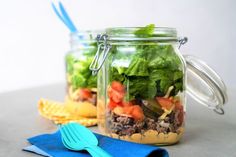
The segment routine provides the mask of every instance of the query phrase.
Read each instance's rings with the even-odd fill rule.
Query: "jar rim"
[[[168,27],[154,27],[152,31],[152,33],[147,35],[145,31],[143,34],[140,31],[138,35],[136,33],[138,30],[145,29],[145,27],[110,27],[105,30],[106,35],[108,36],[107,40],[114,41],[178,41],[177,32],[178,31],[174,28]]]
[[[71,47],[71,49],[82,49],[80,50],[88,49],[96,47],[97,41],[97,34],[102,33],[105,31],[103,30],[79,30],[81,31],[77,31],[69,34],[70,40],[69,40]]]
[[[69,35],[72,41],[73,40],[79,40],[77,39],[84,40],[92,40],[96,41],[97,35],[102,33],[105,31],[101,29],[102,30],[83,30],[74,32],[69,34]]]
[[[97,35],[103,33],[104,33],[104,29],[100,29],[102,30],[82,30],[74,32],[69,34],[70,38],[70,43],[71,47],[75,47],[81,49],[93,47],[96,45],[97,41]]]

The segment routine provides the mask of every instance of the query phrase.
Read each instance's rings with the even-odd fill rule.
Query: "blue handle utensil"
[[[59,10],[57,9],[55,4],[52,2],[51,5],[52,3],[52,7],[54,11],[60,20],[67,26],[71,33],[77,32],[77,30],[75,26],[69,16],[61,2],[59,2]]]
[[[67,123],[69,124],[62,125],[60,128],[61,135],[62,137],[62,141],[65,147],[71,150],[86,150],[94,157],[112,157],[112,156],[98,146],[98,141],[96,137],[90,130],[83,126],[77,123]]]

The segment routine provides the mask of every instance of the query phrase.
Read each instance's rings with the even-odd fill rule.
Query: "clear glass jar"
[[[186,86],[186,73],[188,72],[185,58],[180,53],[178,47],[186,41],[186,37],[180,40],[177,36],[177,31],[173,28],[155,28],[151,25],[146,27],[130,28],[108,28],[105,35],[99,35],[99,44],[96,56],[92,63],[90,68],[94,73],[98,73],[98,89],[97,110],[98,126],[102,133],[112,137],[134,142],[149,144],[168,145],[176,143],[180,140],[185,130]],[[223,110],[221,105],[225,103],[221,103],[215,106],[215,110],[219,109]],[[191,66],[191,58],[187,61]],[[190,75],[193,79],[195,75]],[[199,71],[204,72],[204,70]]]
[[[66,70],[67,91],[66,102],[67,100],[66,106],[69,111],[74,115],[86,117],[96,117],[96,112],[97,90],[97,77],[92,76],[92,72],[88,69],[97,50],[96,33],[98,32],[86,31],[85,32],[75,33],[71,34],[70,39],[71,50],[66,54],[65,58]]]
[[[104,65],[98,75],[98,124],[100,129],[108,135],[122,139],[136,142],[152,144],[172,144],[177,142],[183,134],[184,130],[185,104],[185,62],[179,52],[177,46],[178,42],[175,30],[170,28],[159,28],[155,30],[154,35],[158,37],[144,37],[145,34],[134,35],[138,28],[114,28],[106,30],[109,38],[107,42],[112,45]],[[161,39],[166,38],[167,40]]]

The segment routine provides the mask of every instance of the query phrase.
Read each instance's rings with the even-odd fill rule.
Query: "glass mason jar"
[[[106,34],[98,36],[99,42],[97,53],[90,67],[94,74],[98,72],[98,83],[97,116],[99,129],[105,134],[112,137],[140,143],[166,145],[177,143],[183,135],[185,129],[186,95],[187,73],[190,73],[188,77],[197,80],[200,76],[202,82],[207,82],[210,91],[217,90],[215,86],[219,87],[220,92],[213,93],[219,98],[212,100],[212,105],[208,103],[211,95],[204,94],[204,99],[198,97],[202,96],[196,91],[201,91],[200,86],[191,86],[190,94],[194,95],[201,103],[206,105],[219,112],[223,111],[222,106],[225,102],[227,97],[225,93],[225,87],[223,83],[213,71],[212,76],[204,76],[204,70],[212,71],[206,64],[203,68],[195,68],[196,63],[200,63],[197,65],[205,65],[194,57],[188,56],[183,57],[180,53],[178,47],[186,42],[188,38],[178,39],[175,28],[156,28],[140,27],[138,28],[110,28],[106,29]]]
[[[96,112],[97,90],[97,77],[92,76],[92,72],[88,69],[97,50],[96,34],[97,32],[86,31],[79,33],[72,33],[70,37],[71,41],[70,40],[71,50],[65,55],[66,71],[67,91],[66,102],[67,100],[66,106],[69,111],[74,115],[88,117],[96,117]]]

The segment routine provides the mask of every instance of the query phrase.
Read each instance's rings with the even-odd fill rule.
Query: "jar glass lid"
[[[204,62],[201,60],[193,56],[188,55],[184,55],[185,60],[187,65],[187,93],[193,98],[200,103],[209,108],[213,110],[217,113],[220,114],[224,114],[223,105],[227,102],[227,98],[226,87],[224,83],[218,74]]]

